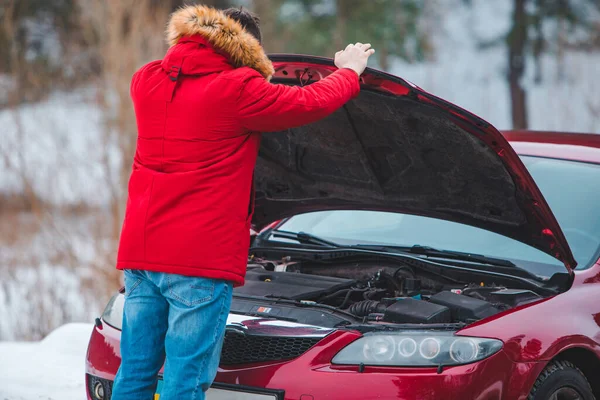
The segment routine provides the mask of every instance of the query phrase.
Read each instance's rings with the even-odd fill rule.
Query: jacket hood
[[[189,5],[181,8],[171,15],[166,31],[167,41],[171,48],[166,58],[176,56],[178,52],[175,48],[178,43],[198,42],[201,46],[205,41],[218,53],[226,57],[228,62],[235,68],[247,66],[257,71],[268,81],[274,73],[273,66],[257,39],[249,33],[244,30],[238,22],[226,16],[222,11],[204,5]]]
[[[471,225],[515,239],[547,253],[560,260],[569,268],[575,267],[576,263],[558,223],[536,184],[519,157],[497,129],[478,117],[428,93],[400,78],[367,68],[361,79],[361,94],[332,115],[315,123],[283,132],[264,134],[255,171],[255,211],[253,221],[258,229],[275,220],[300,213],[331,209],[367,209],[421,215]],[[335,68],[331,60],[305,56],[280,55],[272,57],[277,71],[272,81],[294,85],[305,85],[329,75]]]

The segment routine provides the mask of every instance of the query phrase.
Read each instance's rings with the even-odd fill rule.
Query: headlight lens
[[[413,356],[416,352],[418,348],[418,346],[415,340],[409,337],[407,337],[399,340],[398,345],[398,352],[400,356],[407,358]]]
[[[368,333],[341,350],[332,360],[333,364],[403,366],[409,367],[420,366],[458,365],[472,363],[487,358],[500,350],[503,345],[501,341],[494,339],[453,336],[453,332],[416,332],[383,333],[379,332]]]
[[[452,359],[458,363],[467,363],[473,360],[477,359],[479,351],[479,347],[475,341],[469,338],[461,338],[455,340],[450,346],[449,354]]]
[[[393,339],[387,336],[379,336],[365,343],[363,347],[363,356],[368,359],[372,359],[381,362],[385,362],[390,360],[394,357],[395,347],[395,343]]]
[[[124,301],[124,295],[120,293],[116,293],[110,300],[106,306],[104,311],[101,317],[104,322],[117,329],[121,330],[122,328],[123,311]]]

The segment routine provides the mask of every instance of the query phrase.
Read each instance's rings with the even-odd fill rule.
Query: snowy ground
[[[55,330],[40,342],[0,342],[0,400],[81,400],[85,398],[84,364],[88,341],[94,325],[88,324],[67,324]]]

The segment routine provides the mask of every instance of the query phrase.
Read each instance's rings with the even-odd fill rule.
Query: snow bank
[[[80,400],[85,398],[85,380],[84,376],[85,358],[88,341],[94,325],[88,324],[67,324],[55,330],[40,342],[0,342],[0,399],[21,400]]]

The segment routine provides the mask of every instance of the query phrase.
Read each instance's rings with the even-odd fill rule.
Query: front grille
[[[242,334],[234,332],[227,332],[225,338],[221,355],[220,365],[232,365],[271,361],[275,361],[292,359],[298,357],[312,347],[323,338],[305,337],[258,336]]]

